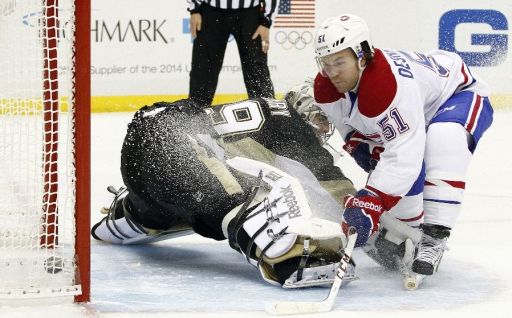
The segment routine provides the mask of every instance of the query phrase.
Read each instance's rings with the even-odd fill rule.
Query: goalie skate
[[[110,185],[107,189],[110,194],[109,198],[110,204],[104,204],[100,212],[108,215],[91,228],[91,235],[96,239],[108,243],[125,245],[130,244],[141,244],[152,243],[160,241],[183,236],[195,233],[190,226],[184,222],[180,222],[165,230],[158,230],[146,228],[139,224],[131,217],[129,212],[123,206],[123,200],[128,193],[126,187],[121,187],[117,189]]]
[[[139,236],[132,239],[127,240],[122,244],[143,244],[152,243],[174,238],[190,235],[196,233],[188,226],[174,226],[170,229],[166,230],[149,230],[145,236]]]
[[[339,268],[339,263],[333,263],[327,265],[310,268],[305,268],[302,273],[302,279],[298,280],[298,271],[294,272],[283,284],[283,288],[292,289],[319,286],[331,286],[334,282],[338,266]],[[342,286],[359,279],[355,272],[355,266],[350,262],[342,280]]]
[[[303,314],[325,312],[332,310],[346,271],[357,239],[357,234],[352,227],[349,231],[348,241],[342,257],[337,268],[336,275],[328,296],[323,301],[297,302],[283,301],[285,302],[276,302],[266,306],[266,311],[271,314],[278,315]]]

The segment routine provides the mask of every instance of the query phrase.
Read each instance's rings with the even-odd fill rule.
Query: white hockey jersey
[[[385,150],[381,155],[379,163],[368,179],[367,185],[381,192],[384,196],[385,208],[390,209],[410,189],[420,172],[423,160],[426,136],[426,127],[441,106],[454,94],[460,91],[471,91],[483,96],[489,96],[488,86],[473,75],[457,54],[440,50],[432,51],[426,54],[385,49],[376,49],[375,58],[363,71],[357,93],[339,94],[328,78],[318,74],[315,80],[315,99],[344,138],[349,131],[357,130],[368,138],[384,144]]]

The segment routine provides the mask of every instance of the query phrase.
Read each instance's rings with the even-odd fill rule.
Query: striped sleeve
[[[202,0],[187,0],[188,5],[188,9],[187,9],[192,15],[192,13],[196,13],[200,12],[200,7]]]

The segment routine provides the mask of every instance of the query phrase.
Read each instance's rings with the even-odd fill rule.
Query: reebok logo
[[[437,116],[445,112],[454,110],[456,107],[456,105],[454,105],[452,106],[443,108],[443,109],[438,110],[434,116]]]
[[[356,198],[354,198],[352,204],[353,206],[357,207],[374,211],[380,213],[382,213],[382,206],[378,204],[374,204],[373,202],[368,202],[362,201]]]
[[[288,207],[289,208],[288,215],[290,219],[294,218],[299,217],[301,216],[300,211],[297,200],[291,187],[291,185],[286,186],[288,187],[281,187],[280,193],[284,196],[284,201]]]

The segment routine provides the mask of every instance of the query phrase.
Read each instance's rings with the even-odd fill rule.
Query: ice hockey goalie
[[[303,120],[289,102],[267,99],[253,99],[204,109],[187,99],[171,103],[159,103],[144,107],[136,113],[128,128],[121,152],[121,170],[125,186],[120,189],[109,188],[115,197],[110,206],[105,207],[106,217],[92,228],[92,237],[108,243],[123,244],[151,242],[193,232],[216,240],[227,240],[232,248],[242,254],[248,262],[256,266],[266,281],[289,288],[330,284],[341,256],[345,238],[341,231],[342,201],[345,195],[355,193],[353,185],[333,163],[333,157],[321,145],[312,127]]]

